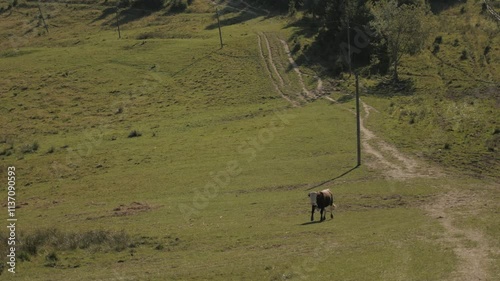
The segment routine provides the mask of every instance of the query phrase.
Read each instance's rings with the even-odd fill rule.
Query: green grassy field
[[[20,1],[23,5],[0,15],[4,20],[0,21],[0,70],[4,77],[0,86],[0,162],[2,182],[7,182],[7,167],[16,166],[18,258],[15,276],[6,270],[7,231],[1,227],[2,280],[116,280],[466,280],[475,274],[485,280],[494,280],[499,274],[499,209],[498,158],[488,177],[469,176],[427,161],[417,145],[401,142],[401,133],[388,129],[399,121],[389,119],[391,98],[367,95],[363,100],[377,109],[364,123],[381,138],[397,144],[399,149],[417,159],[420,166],[444,170],[439,176],[418,176],[402,179],[386,177],[383,168],[372,155],[365,153],[362,166],[356,169],[356,127],[352,102],[334,103],[322,98],[295,108],[276,92],[259,53],[258,32],[278,34],[270,44],[278,55],[279,71],[290,84],[288,91],[299,84],[295,73],[286,67],[287,60],[276,38],[290,38],[295,30],[285,28],[287,19],[279,17],[259,17],[223,28],[225,47],[219,50],[218,30],[205,28],[215,21],[209,5],[202,1],[195,1],[189,13],[165,15],[161,12],[149,14],[121,25],[122,38],[118,39],[116,30],[109,25],[114,15],[105,16],[106,6],[89,0],[76,4],[48,3],[43,8],[50,14],[48,35],[34,20],[38,11],[35,3]],[[330,187],[336,198],[335,219],[311,224],[308,192]],[[1,189],[0,201],[7,219],[7,190]],[[463,273],[471,259],[479,261],[479,268]],[[306,85],[312,89],[315,81],[307,77]],[[237,14],[225,14],[223,20],[232,19]],[[132,131],[139,132],[139,137],[129,137]],[[419,139],[414,130],[410,138]]]

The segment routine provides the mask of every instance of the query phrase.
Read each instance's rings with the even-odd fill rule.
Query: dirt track
[[[472,202],[469,198],[475,194],[466,194],[457,190],[451,189],[447,192],[442,194],[433,202],[423,207],[424,211],[430,216],[439,220],[445,231],[442,239],[443,243],[452,245],[455,253],[459,259],[459,264],[456,271],[451,275],[451,280],[489,280],[488,267],[490,263],[489,252],[494,250],[490,248],[488,241],[481,232],[474,230],[461,228],[455,224],[453,218],[447,211],[449,208]],[[384,141],[365,125],[372,112],[378,112],[374,108],[362,101],[364,115],[361,121],[362,143],[364,153],[370,155],[365,161],[367,166],[374,170],[378,170],[388,178],[402,181],[414,178],[436,178],[445,176],[440,169],[422,161],[417,160],[399,151],[395,146]],[[313,101],[321,97],[333,102],[337,101],[323,93],[323,81],[317,76],[317,88],[311,91],[306,88],[303,78],[303,74],[293,58],[286,41],[279,39],[287,56],[290,66],[296,74],[302,89],[288,90],[290,86],[280,73],[275,63],[281,59],[271,49],[268,37],[279,38],[274,34],[258,33],[258,40],[260,55],[266,65],[269,76],[277,92],[295,107],[304,105],[304,101]],[[266,41],[267,59],[266,61],[262,45]],[[482,204],[483,202],[478,196],[474,204]],[[472,247],[466,244],[471,241],[478,246]],[[350,109],[342,106],[342,108],[356,114]],[[458,239],[459,235],[466,239]]]

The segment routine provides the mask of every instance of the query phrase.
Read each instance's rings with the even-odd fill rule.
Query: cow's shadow
[[[321,221],[319,220],[314,220],[316,221],[311,221],[300,224],[301,225],[303,226],[308,225],[316,224],[325,222],[326,220]]]

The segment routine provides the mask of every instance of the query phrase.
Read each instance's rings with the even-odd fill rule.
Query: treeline
[[[368,69],[372,72],[385,73],[390,70],[394,80],[398,81],[398,65],[402,54],[414,54],[421,50],[431,27],[429,23],[429,17],[432,7],[439,7],[459,2],[460,0],[351,0],[249,0],[249,2],[269,7],[287,14],[292,17],[297,17],[301,14],[297,21],[297,25],[303,29],[303,33],[314,37],[314,42],[310,45],[301,47],[303,52],[308,59],[316,59],[327,65],[332,72],[337,73],[351,69]]]
[[[310,50],[305,50],[311,57],[320,58],[327,62],[332,71],[338,73],[343,71],[367,69],[371,72],[385,74],[390,70],[394,80],[398,81],[398,66],[400,58],[404,54],[418,52],[423,46],[429,28],[425,26],[427,16],[431,8],[422,0],[383,0],[379,1],[365,0],[290,0],[288,13],[293,16],[298,10],[302,10],[307,18],[309,28],[316,29],[318,34],[315,41]]]

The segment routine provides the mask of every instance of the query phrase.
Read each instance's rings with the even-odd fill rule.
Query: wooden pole
[[[347,29],[348,47],[348,56],[349,72],[349,76],[350,78],[352,74],[351,59],[351,51],[350,30],[350,26],[349,17],[348,15],[347,22]]]
[[[220,46],[221,50],[223,48],[223,44],[222,35],[220,22],[218,8],[216,8],[216,12],[218,24],[219,33],[220,41]]]
[[[39,0],[38,3],[38,7],[40,15],[41,18],[44,26],[47,32],[48,34],[49,32],[49,30],[44,18],[41,8],[41,4]]]
[[[116,18],[116,22],[119,38],[120,39],[121,39],[121,35],[119,22],[118,13],[118,7],[115,12]]]
[[[361,166],[361,132],[360,113],[359,90],[359,80],[358,73],[355,73],[356,85],[356,111],[357,131],[357,166]]]

